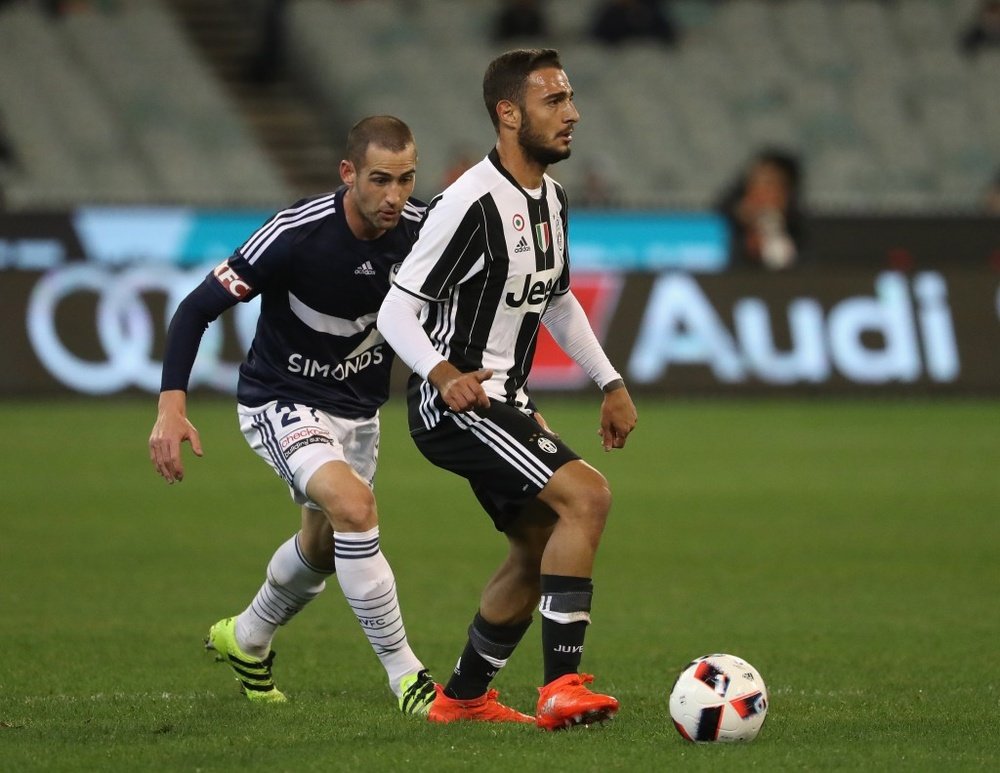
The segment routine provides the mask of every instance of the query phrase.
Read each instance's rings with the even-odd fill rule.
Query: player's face
[[[524,100],[521,110],[521,122],[518,132],[519,143],[527,156],[545,166],[570,157],[573,129],[581,117],[573,101],[573,90],[564,71],[557,68],[544,68],[531,73],[527,79]]]
[[[345,199],[348,212],[348,220],[358,237],[367,239],[376,238],[398,224],[403,208],[414,188],[417,158],[415,145],[411,144],[398,153],[373,144],[368,146],[363,164],[358,168],[348,160],[341,163],[341,176],[350,189]]]

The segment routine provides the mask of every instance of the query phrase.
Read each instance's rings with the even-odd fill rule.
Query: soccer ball
[[[768,701],[767,689],[758,671],[751,665],[738,657],[727,654],[713,654],[699,657],[686,666],[673,685],[669,699],[669,712],[678,732],[690,742],[724,742],[753,740],[759,732],[767,715]]]

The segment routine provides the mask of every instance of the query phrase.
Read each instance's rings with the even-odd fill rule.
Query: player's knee
[[[561,520],[572,520],[598,537],[602,533],[612,504],[612,494],[606,478],[598,471],[585,463],[581,462],[561,469],[551,481],[554,485],[551,492],[543,493]]]
[[[335,531],[350,532],[366,531],[376,526],[378,522],[376,504],[372,492],[366,487],[359,487],[349,491],[343,491],[332,494],[322,503],[324,511]]]
[[[612,501],[612,494],[607,480],[600,472],[588,466],[583,474],[578,474],[571,489],[572,503],[572,509],[579,513],[581,517],[589,521],[599,522],[603,526],[611,507]]]

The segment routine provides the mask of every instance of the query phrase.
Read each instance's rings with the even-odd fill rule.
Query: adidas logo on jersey
[[[376,274],[376,272],[372,265],[371,261],[367,261],[355,268],[354,274],[359,275],[372,276]]]
[[[531,248],[523,235],[520,240],[514,249],[514,254],[527,252],[531,250]]]

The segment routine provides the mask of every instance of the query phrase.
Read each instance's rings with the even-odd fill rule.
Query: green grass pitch
[[[607,726],[548,735],[531,727],[435,726],[398,715],[381,670],[335,584],[276,638],[276,682],[292,699],[284,706],[254,707],[242,699],[229,672],[201,648],[209,624],[241,610],[256,591],[273,548],[296,529],[297,514],[282,484],[243,444],[231,401],[193,398],[190,417],[202,432],[206,458],[188,456],[187,480],[169,488],[153,472],[145,450],[156,401],[4,402],[0,409],[0,770],[405,771],[549,771],[787,769],[976,770],[995,766],[1000,749],[1000,401],[639,401],[640,425],[625,451],[604,454],[596,438],[598,400],[568,401],[540,396],[548,422],[609,478],[616,498],[595,574],[596,595],[583,668],[623,703],[620,715]],[[399,399],[383,412],[382,460],[377,486],[384,549],[395,569],[411,644],[440,679],[446,678],[459,653],[482,586],[505,548],[463,483],[422,461],[406,435]],[[770,714],[753,744],[699,747],[682,741],[669,722],[665,700],[675,674],[694,656],[716,651],[737,653],[759,668],[770,690]],[[496,684],[509,704],[532,712],[540,676],[538,621]]]

